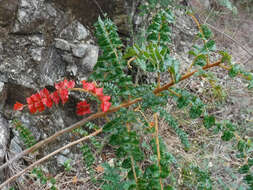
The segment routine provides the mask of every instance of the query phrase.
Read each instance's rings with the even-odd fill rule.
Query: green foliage
[[[14,119],[13,124],[18,132],[19,132],[19,134],[24,143],[28,148],[34,145],[35,143],[36,145],[36,141],[35,138],[30,130],[26,127],[19,121],[17,120],[15,120]]]
[[[203,189],[210,190],[214,189],[212,187],[212,181],[208,172],[201,169],[197,166],[195,166],[191,164],[189,164],[182,168],[182,174],[184,182],[184,183],[188,188],[193,189],[201,190]]]
[[[204,126],[208,129],[215,125],[215,117],[214,116],[210,116],[206,115],[207,116],[204,116],[203,122]]]
[[[160,110],[161,117],[163,117],[172,129],[173,129],[180,139],[182,143],[185,147],[186,151],[187,150],[190,148],[190,144],[188,140],[188,136],[183,130],[179,128],[178,124],[174,118],[168,113],[164,110]]]
[[[65,171],[69,172],[69,170],[70,172],[72,168],[71,163],[71,159],[68,159],[68,160],[64,162],[64,167]]]
[[[32,171],[32,175],[33,173],[38,180],[39,180],[42,185],[44,185],[48,183],[49,183],[50,189],[51,190],[57,190],[56,185],[55,187],[56,181],[55,179],[51,177],[47,178],[44,174],[44,173],[41,168],[34,168]]]
[[[107,163],[105,163],[102,165],[105,170],[102,180],[103,183],[102,188],[104,190],[114,190],[118,189],[127,190],[129,189],[129,187],[133,182],[127,180],[126,182],[121,175],[120,176],[121,172],[119,169],[119,168],[112,167]]]
[[[89,146],[90,145],[84,144],[81,148],[81,150],[82,152],[85,165],[89,168],[94,164],[95,159],[91,150]]]
[[[170,10],[168,9],[164,11],[164,10],[161,11],[155,16],[154,17],[151,24],[149,26],[147,30],[147,40],[160,45],[164,48],[165,48],[171,43],[170,34],[171,36],[171,31],[169,25],[169,23],[173,23],[174,21],[174,17]]]

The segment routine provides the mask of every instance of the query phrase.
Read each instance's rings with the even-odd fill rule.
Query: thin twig
[[[51,157],[66,149],[70,147],[93,137],[97,135],[102,132],[102,128],[92,133],[91,134],[80,139],[70,143],[51,153],[37,161],[32,164],[15,175],[10,178],[0,185],[0,189],[4,188],[3,187],[11,182],[26,172],[30,170],[36,166],[40,164]]]
[[[154,114],[155,124],[155,137],[157,150],[157,154],[158,160],[157,159],[159,170],[160,175],[161,173],[161,167],[160,163],[161,157],[160,152],[159,139],[158,124],[158,114],[156,113]],[[160,176],[160,182],[161,190],[163,190],[163,186],[162,179]]]
[[[131,155],[130,154],[131,164],[131,165],[134,177],[137,187],[138,185],[138,181],[135,169],[133,156]],[[131,128],[129,124],[130,123],[126,123],[126,126],[128,133],[130,132]]]

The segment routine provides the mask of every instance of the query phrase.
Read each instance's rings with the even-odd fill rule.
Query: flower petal
[[[23,109],[24,105],[19,102],[16,102],[14,105],[14,110],[16,110],[17,112],[17,110],[21,111]]]

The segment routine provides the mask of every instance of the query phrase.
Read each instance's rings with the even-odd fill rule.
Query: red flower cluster
[[[73,81],[68,81],[65,79],[64,81],[57,83],[55,83],[55,85],[56,91],[50,94],[48,90],[45,88],[38,93],[34,94],[27,98],[26,97],[27,104],[28,102],[28,107],[31,113],[41,112],[45,110],[45,106],[47,106],[49,108],[51,108],[53,104],[53,101],[55,104],[59,104],[60,99],[62,102],[62,104],[65,104],[68,99],[68,89],[70,88],[74,88],[75,84],[75,82]],[[24,105],[18,102],[16,102],[16,103],[14,106],[14,110],[22,110],[24,107]]]
[[[69,81],[65,79],[64,81],[55,84],[56,91],[55,91],[50,94],[48,90],[45,88],[43,89],[39,92],[30,96],[30,97],[26,98],[27,103],[29,109],[31,113],[41,112],[45,110],[45,107],[52,108],[53,104],[54,103],[58,105],[60,101],[64,104],[66,103],[69,97],[69,90],[67,89],[74,88],[75,86],[75,82],[73,81]],[[112,104],[108,101],[112,98],[103,94],[103,88],[97,88],[94,83],[90,83],[85,81],[82,81],[83,87],[86,91],[97,97],[101,102],[101,110],[104,112],[108,111],[111,105]],[[84,115],[90,113],[91,113],[90,106],[86,101],[82,101],[77,104],[77,109],[76,113],[79,115]],[[14,105],[14,110],[22,110],[24,107],[24,105],[18,102]]]
[[[82,81],[83,87],[84,89],[90,92],[98,98],[101,102],[101,110],[104,112],[108,111],[111,105],[111,103],[109,101],[111,97],[109,96],[104,95],[103,92],[103,88],[97,88],[94,83],[90,83],[85,81],[85,80]]]

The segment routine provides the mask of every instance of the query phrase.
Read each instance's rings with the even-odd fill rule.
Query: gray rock
[[[70,49],[70,44],[65,40],[56,38],[55,41],[55,47],[62,50],[69,51]]]
[[[61,155],[57,156],[57,165],[60,166],[64,166],[64,162],[65,163],[69,160],[66,156],[59,154]]]
[[[7,121],[2,116],[1,114],[0,117],[0,163],[2,163],[4,159],[6,152],[7,148],[7,144],[9,140],[9,135],[10,135]]]
[[[11,24],[14,20],[15,16],[15,13],[17,9],[18,5],[18,0],[1,0],[0,3],[0,27],[1,25],[3,26]]]
[[[0,82],[0,113],[3,108],[5,103],[5,101],[7,97],[7,88],[6,88],[4,83],[2,82]]]
[[[10,134],[8,124],[6,120],[6,119],[3,118],[1,114],[0,117],[0,165],[2,165],[6,154],[7,152],[7,147],[10,136]],[[0,172],[0,180],[1,182],[4,178],[4,173],[2,172]]]
[[[76,40],[80,41],[83,40],[84,40],[88,37],[89,33],[85,27],[79,22],[77,22],[76,29],[75,33],[76,31]]]
[[[67,69],[68,70],[66,70],[69,75],[72,76],[76,76],[77,74],[78,69],[76,64],[68,64]]]
[[[32,35],[27,38],[33,43],[38,46],[44,46],[44,42],[45,44],[44,39],[42,35]]]
[[[44,18],[42,17],[44,0],[20,0],[19,7],[17,14],[17,19],[14,25],[13,30],[14,33],[21,32],[30,32],[28,33],[40,32],[44,22]]]
[[[64,62],[65,60],[65,62],[70,64],[74,63],[74,61],[73,56],[69,53],[65,53],[61,55],[61,56]]]
[[[99,48],[96,46],[92,45],[88,45],[87,50],[85,51],[87,51],[86,55],[83,59],[82,58],[80,62],[83,69],[87,72],[91,72],[97,61],[98,57]]]
[[[70,153],[70,149],[66,149],[61,152],[63,155],[68,155]]]
[[[89,36],[89,32],[87,30],[80,22],[76,21],[74,21],[61,32],[60,35],[61,38],[66,40],[70,42],[78,42],[84,40]]]
[[[81,58],[85,55],[86,51],[86,50],[88,47],[88,45],[86,44],[81,44],[77,45],[74,45],[72,48],[72,52],[74,56]]]
[[[22,150],[21,146],[22,142],[20,141],[19,137],[15,136],[11,141],[9,149],[11,154],[14,155],[18,154],[18,153],[22,152]]]
[[[54,86],[54,83],[65,76],[66,76],[66,63],[62,61],[62,60],[61,56],[57,53],[55,49],[49,49],[47,53],[48,53],[48,57],[45,61],[45,63],[40,65],[39,78],[40,76],[40,84]]]
[[[32,58],[35,62],[40,62],[42,60],[42,56],[43,48],[39,47],[40,48],[36,48],[30,49],[30,54]]]

